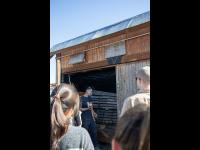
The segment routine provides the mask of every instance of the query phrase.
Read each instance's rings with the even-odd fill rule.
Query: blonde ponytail
[[[62,85],[59,85],[56,95],[54,97],[54,102],[52,107],[51,118],[51,150],[56,150],[57,145],[59,140],[64,134],[67,130],[69,125],[69,119],[65,113],[64,113],[68,108],[72,108],[74,110],[76,105],[77,105],[79,99],[77,98],[79,97],[78,93],[74,87],[70,85],[64,84],[60,84]]]

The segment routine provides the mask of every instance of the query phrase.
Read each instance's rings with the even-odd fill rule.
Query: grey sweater
[[[59,141],[57,146],[57,150],[94,150],[94,146],[93,145],[90,137],[88,133],[84,128],[80,127],[75,127],[70,125],[68,128],[67,133],[65,133],[65,134]]]

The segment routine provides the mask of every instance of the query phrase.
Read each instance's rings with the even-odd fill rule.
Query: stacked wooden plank
[[[93,102],[94,110],[98,115],[98,117],[96,120],[97,128],[97,132],[99,141],[107,143],[110,143],[114,134],[117,121],[117,102],[116,93],[112,93],[100,91],[95,91],[94,89],[92,98]]]

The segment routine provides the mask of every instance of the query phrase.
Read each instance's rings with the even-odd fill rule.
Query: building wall
[[[137,54],[145,52],[149,52],[150,50],[150,37],[149,35],[145,35],[145,36],[140,37],[128,40],[126,43],[126,45],[127,55]]]
[[[108,36],[85,43],[69,48],[62,50],[60,54],[61,58],[61,67],[62,73],[67,73],[75,71],[83,70],[85,69],[98,67],[107,66],[109,65],[106,60],[105,55],[105,49],[104,45],[129,38],[129,40],[125,41],[125,44],[126,54],[122,57],[121,62],[122,63],[139,60],[142,59],[149,58],[150,46],[150,35],[145,33],[150,33],[150,25],[149,23],[145,23],[145,24],[137,26],[136,27],[121,31]],[[80,63],[76,64],[68,64],[69,59],[71,55],[79,53],[83,51],[85,50],[89,50],[85,52],[85,62]],[[65,56],[68,55],[70,56]]]
[[[136,77],[136,72],[141,68],[148,65],[149,67],[150,65],[150,60],[148,59],[146,60],[142,60],[134,62],[122,64],[116,66],[116,78],[117,98],[118,116],[121,112],[121,110],[123,105],[124,99],[131,95],[136,94],[137,91],[136,86],[135,75]]]

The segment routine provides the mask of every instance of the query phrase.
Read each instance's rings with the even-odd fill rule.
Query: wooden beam
[[[109,65],[107,61],[108,60],[104,60],[102,61],[101,61],[93,63],[89,63],[85,64],[87,63],[79,64],[79,65],[64,69],[63,69],[62,73],[66,73],[65,74],[77,72],[91,70],[100,69],[98,68],[106,67],[104,68],[111,66],[117,66],[115,65]],[[150,58],[150,52],[145,52],[141,53],[138,53],[130,55],[126,55],[122,57],[121,64],[124,63],[132,62],[134,61],[148,59]]]
[[[57,69],[56,74],[56,83],[59,85],[61,82],[61,63],[60,59],[57,59],[56,62],[56,71]]]
[[[82,43],[66,48],[56,51],[56,55],[57,53],[61,53],[63,55],[74,53],[79,53],[83,51],[85,49],[90,48],[94,47],[90,45],[94,45],[94,43],[102,42],[103,41],[108,40],[108,41],[116,37],[121,35],[125,35],[123,39],[126,37],[128,38],[129,36],[129,32],[134,32],[134,35],[137,35],[149,32],[150,30],[150,22],[146,22],[146,23],[141,24],[133,27],[116,32],[99,38],[95,39]],[[110,43],[109,41],[108,43]]]

